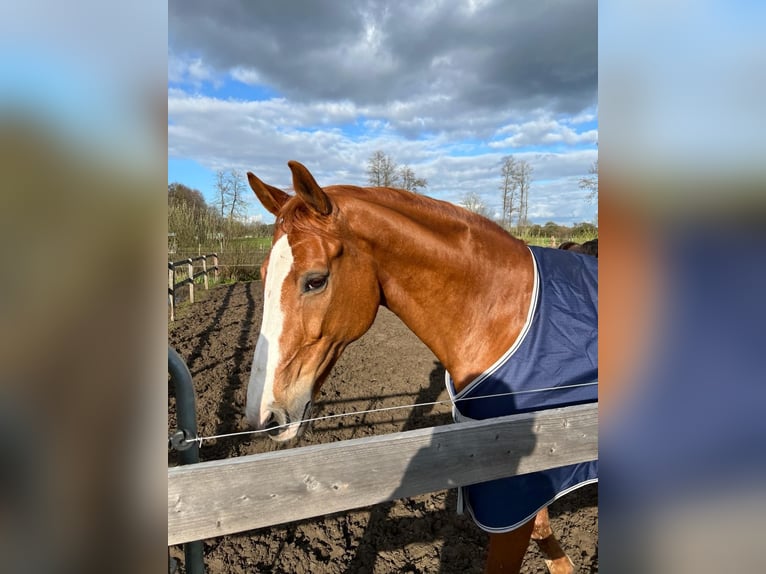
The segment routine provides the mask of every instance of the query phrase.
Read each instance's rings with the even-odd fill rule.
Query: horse
[[[598,238],[597,238],[587,241],[582,244],[582,253],[598,258]]]
[[[337,185],[321,188],[307,168],[294,160],[289,162],[295,195],[265,183],[248,171],[248,183],[263,206],[276,217],[272,248],[260,269],[264,287],[264,311],[247,390],[246,419],[253,428],[264,430],[277,442],[297,437],[326,378],[348,344],[362,336],[372,325],[380,305],[388,308],[426,344],[445,368],[449,393],[460,395],[515,344],[528,326],[539,286],[535,259],[530,248],[491,221],[452,204],[394,188]],[[485,572],[519,572],[530,539],[537,541],[552,574],[574,572],[572,562],[561,548],[551,528],[546,507],[548,500],[519,525],[491,532]],[[583,257],[546,248],[537,248],[563,258]]]
[[[580,244],[574,241],[568,240],[558,245],[557,249],[571,251],[576,252],[580,252]]]
[[[558,249],[568,251],[589,255],[598,258],[598,238],[584,242],[582,244],[572,241],[565,241],[558,246]]]

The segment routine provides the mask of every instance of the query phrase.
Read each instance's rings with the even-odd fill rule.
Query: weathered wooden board
[[[224,535],[366,506],[398,498],[596,459],[598,450],[598,406],[591,404],[474,422],[469,422],[334,443],[304,447],[172,468],[168,469],[168,545]]]

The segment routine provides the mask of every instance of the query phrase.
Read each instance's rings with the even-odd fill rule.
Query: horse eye
[[[307,278],[304,283],[303,290],[304,293],[313,292],[318,291],[325,287],[327,283],[328,277],[327,275],[315,275]]]

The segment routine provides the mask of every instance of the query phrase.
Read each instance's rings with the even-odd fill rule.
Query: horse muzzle
[[[266,430],[268,435],[275,440],[285,440],[278,437],[289,430],[290,420],[289,413],[280,409],[268,410],[267,415],[265,420],[262,425],[262,429]]]
[[[276,405],[271,405],[257,417],[247,417],[251,425],[258,430],[265,430],[272,440],[280,442],[286,441],[294,438],[298,436],[305,426],[303,422],[310,412],[312,405],[310,401],[303,405],[303,410],[297,414],[291,412]]]

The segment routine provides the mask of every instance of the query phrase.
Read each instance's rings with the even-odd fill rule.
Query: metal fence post
[[[190,438],[197,436],[196,404],[192,378],[186,363],[172,347],[168,346],[168,364],[169,382],[173,387],[176,399],[176,415],[178,429]],[[185,565],[185,572],[189,574],[204,574],[203,547],[202,541],[194,541],[184,544]],[[179,452],[180,465],[199,463],[199,445],[195,442]]]

